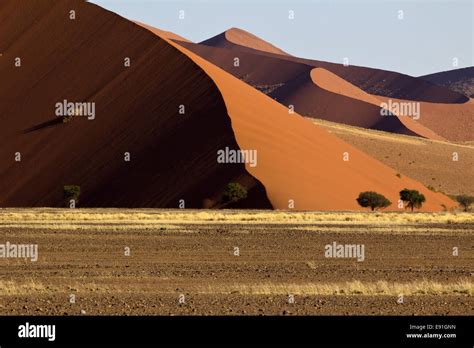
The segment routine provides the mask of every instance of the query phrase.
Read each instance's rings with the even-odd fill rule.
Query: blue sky
[[[130,19],[137,20],[180,35],[198,43],[233,26],[244,29],[266,40],[293,55],[313,59],[342,63],[346,56],[349,60],[349,64],[380,68],[416,76],[474,65],[474,0],[399,0],[395,1],[377,0],[172,0],[93,0],[90,1]],[[289,11],[294,11],[294,19],[289,19]],[[179,18],[180,10],[184,10],[184,19]]]

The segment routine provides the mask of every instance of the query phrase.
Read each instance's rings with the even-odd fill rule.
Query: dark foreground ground
[[[321,315],[380,314],[405,315],[474,315],[474,307],[472,277],[474,269],[474,226],[470,224],[430,224],[418,223],[397,225],[329,224],[219,223],[198,224],[184,223],[162,224],[146,229],[126,228],[122,224],[89,224],[83,228],[72,227],[31,228],[2,223],[0,227],[0,243],[37,243],[39,250],[38,262],[20,259],[0,259],[0,315],[95,315],[99,314],[126,315]],[[362,263],[352,259],[331,259],[324,256],[325,245],[332,243],[365,244],[365,258]],[[459,247],[459,256],[453,256],[453,247]],[[131,255],[125,256],[128,247]]]

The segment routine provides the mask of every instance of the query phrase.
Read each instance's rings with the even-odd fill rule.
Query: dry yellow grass
[[[154,231],[167,230],[178,230],[181,232],[187,232],[181,226],[149,222],[143,221],[129,222],[121,224],[116,224],[116,220],[112,222],[105,220],[101,222],[95,221],[92,223],[72,223],[66,222],[62,223],[58,223],[47,221],[34,221],[27,223],[16,223],[12,222],[6,223],[0,223],[0,228],[40,229],[53,230],[66,230],[70,231],[79,230],[108,231],[125,231],[137,229]]]
[[[145,209],[141,210],[131,209],[63,209],[38,208],[34,209],[0,209],[0,227],[13,228],[71,229],[122,230],[138,228],[158,230],[162,229],[177,229],[179,224],[202,224],[223,223],[230,224],[241,223],[264,224],[345,224],[349,225],[366,224],[382,225],[424,223],[453,224],[474,223],[474,214],[462,212],[425,213],[393,212],[369,212],[365,213],[357,212],[305,212],[242,210],[179,210]]]
[[[34,293],[43,293],[48,290],[47,286],[43,285],[43,284],[32,281],[22,282],[21,283],[14,281],[10,281],[0,280],[0,295],[5,296],[19,296],[26,295]]]
[[[207,288],[208,293],[236,293],[251,295],[340,295],[397,296],[402,294],[407,296],[420,295],[449,295],[464,294],[472,297],[474,290],[474,284],[467,280],[461,280],[457,282],[445,284],[426,280],[403,283],[390,283],[385,281],[369,282],[355,281],[340,283],[317,283],[295,284],[276,284],[272,283],[254,284],[240,284],[230,285],[217,289],[211,285]]]
[[[342,133],[351,134],[357,136],[361,136],[381,140],[394,142],[399,143],[403,143],[415,145],[425,145],[424,139],[416,137],[393,133],[390,133],[382,131],[363,128],[329,121],[326,120],[309,118],[313,123],[323,127],[329,131],[337,134]]]
[[[465,279],[450,283],[443,283],[425,280],[400,283],[392,283],[385,281],[367,282],[355,281],[336,283],[318,283],[290,284],[274,283],[242,284],[224,284],[201,286],[195,287],[192,293],[199,294],[230,294],[253,295],[305,295],[309,296],[324,295],[354,295],[377,296],[396,296],[400,295],[409,296],[432,295],[461,295],[472,296],[474,292],[474,284],[470,281]],[[82,282],[76,282],[69,286],[50,285],[32,281],[0,281],[0,296],[9,296],[38,295],[52,293],[88,293],[92,292],[101,293],[142,293],[146,294],[153,293],[175,293],[174,287],[162,287],[158,291],[152,279],[139,279],[130,278],[130,285],[125,287],[115,283],[112,278],[96,279],[92,282],[88,282],[85,278]]]
[[[313,123],[321,126],[335,133],[344,133],[349,134],[349,133],[360,136],[371,138],[399,143],[403,143],[415,145],[423,145],[436,144],[452,146],[456,148],[464,148],[474,150],[474,142],[454,142],[428,139],[419,137],[387,132],[383,131],[364,128],[343,124],[333,122],[325,120],[309,118]]]

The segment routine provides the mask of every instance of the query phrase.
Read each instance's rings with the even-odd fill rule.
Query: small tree
[[[378,208],[383,208],[387,207],[392,203],[384,196],[376,192],[370,191],[365,191],[367,192],[362,192],[360,193],[358,198],[356,199],[359,205],[363,207],[370,207],[372,211],[373,211]]]
[[[464,211],[466,212],[469,211],[471,204],[473,204],[474,202],[474,198],[473,196],[463,195],[458,195],[456,198],[457,202],[462,206]]]
[[[63,190],[65,199],[68,204],[72,200],[74,200],[77,205],[78,201],[81,191],[80,186],[74,185],[65,185]]]
[[[425,196],[418,191],[416,190],[411,190],[406,188],[399,192],[400,196],[400,198],[406,205],[406,207],[409,207],[413,213],[414,208],[418,209],[422,207],[422,205],[426,200]]]
[[[234,203],[246,198],[247,196],[247,191],[241,184],[234,182],[232,182],[227,185],[223,193],[223,199],[225,203]]]

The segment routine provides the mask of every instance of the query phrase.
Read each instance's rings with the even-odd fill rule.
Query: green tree
[[[457,202],[462,206],[465,212],[469,211],[471,204],[473,204],[474,202],[474,198],[473,196],[463,195],[458,195],[456,198]]]
[[[416,190],[411,190],[406,188],[399,192],[400,195],[400,199],[405,203],[406,207],[409,207],[413,213],[414,208],[418,209],[422,207],[422,205],[426,200],[425,196],[418,191]]]
[[[241,184],[234,182],[232,182],[228,184],[224,190],[223,195],[223,199],[224,203],[234,203],[246,198],[247,196],[247,191]]]
[[[65,185],[63,189],[65,199],[68,205],[71,200],[74,200],[76,204],[78,203],[81,192],[80,186],[74,185]]]
[[[367,192],[362,192],[360,193],[358,198],[356,199],[359,205],[363,207],[370,207],[372,211],[373,211],[378,208],[383,208],[387,207],[392,203],[384,196],[376,192],[370,191],[365,191]]]

